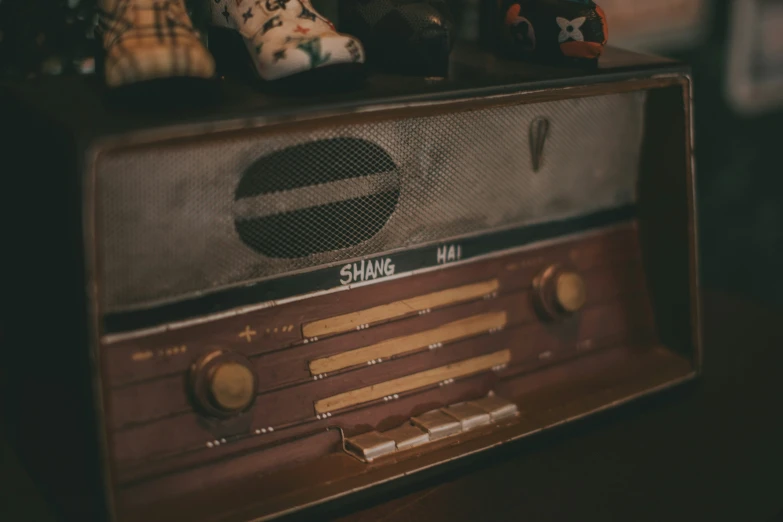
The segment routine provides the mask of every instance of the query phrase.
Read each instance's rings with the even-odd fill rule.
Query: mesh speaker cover
[[[183,299],[292,272],[341,263],[347,260],[494,230],[582,215],[633,202],[643,128],[644,93],[638,92],[507,107],[491,108],[433,116],[325,127],[281,134],[248,132],[244,135],[109,151],[97,159],[98,243],[102,274],[102,305],[106,312],[118,312]],[[543,117],[550,122],[539,171],[533,169],[529,131],[533,121]]]

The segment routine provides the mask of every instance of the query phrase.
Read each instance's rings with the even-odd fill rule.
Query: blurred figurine
[[[208,0],[211,6],[213,25],[233,32],[243,40],[257,76],[264,80],[276,80],[316,69],[339,70],[338,74],[356,72],[364,62],[364,50],[361,42],[354,37],[336,32],[334,25],[315,10],[309,0]],[[220,32],[212,31],[210,35],[210,48],[216,51],[218,61],[233,59],[225,52],[239,52],[236,47],[225,46],[218,55],[217,46],[213,47],[213,40],[222,39]]]
[[[428,76],[443,76],[447,74],[449,57],[454,41],[454,26],[446,0],[412,0],[408,1],[390,0],[340,0],[340,29],[355,35],[365,44],[369,60],[385,68],[404,73]]]
[[[98,0],[99,22],[97,33],[102,40],[104,52],[102,61],[106,84],[112,88],[153,80],[176,78],[191,78],[208,79],[214,75],[215,67],[213,58],[201,42],[199,33],[194,29],[182,0]]]
[[[595,62],[602,52],[607,41],[608,33],[606,18],[602,9],[591,0],[501,0],[500,22],[502,39],[501,47],[504,52],[518,58],[532,57],[547,61],[561,61],[565,59],[570,61]]]
[[[91,74],[94,70],[94,0],[0,0],[0,79],[18,79],[71,74]]]

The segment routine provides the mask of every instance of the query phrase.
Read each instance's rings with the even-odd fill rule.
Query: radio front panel
[[[111,410],[107,420],[122,498],[137,501],[205,485],[203,481],[241,478],[244,468],[235,467],[235,476],[213,475],[211,469],[229,458],[249,453],[265,454],[254,467],[254,473],[271,472],[288,462],[289,444],[297,445],[300,459],[318,459],[342,448],[340,428],[347,439],[371,427],[382,428],[441,406],[484,397],[504,383],[534,370],[609,348],[650,351],[657,343],[634,221],[604,229],[556,241],[548,246],[507,253],[443,268],[284,303],[230,317],[114,342],[104,346]],[[237,354],[240,359],[223,361],[222,367],[245,366],[255,377],[248,405],[227,418],[211,415],[209,402],[193,388],[194,361],[227,353]],[[551,268],[572,275],[571,287],[559,291],[577,293],[574,312],[566,312],[559,296],[534,283]],[[442,247],[459,250],[459,244]]]
[[[692,226],[685,102],[688,82],[674,77],[624,85],[611,95],[592,87],[550,100],[525,99],[446,105],[409,117],[397,110],[345,119],[283,124],[208,137],[108,149],[96,155],[96,258],[104,418],[112,488],[119,522],[158,520],[168,511],[198,521],[258,520],[273,517],[478,452],[692,378],[698,367]]]

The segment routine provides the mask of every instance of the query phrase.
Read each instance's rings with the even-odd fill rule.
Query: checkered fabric
[[[189,18],[182,0],[100,0],[99,5],[100,12],[99,27],[105,51],[105,76],[107,85],[114,87],[147,80],[176,77],[211,78],[215,70],[213,58],[203,45]]]
[[[364,50],[362,44],[354,37],[336,32],[332,23],[315,11],[309,0],[211,0],[213,25],[236,30],[243,37],[259,76],[266,80],[275,80],[316,68],[339,64],[364,63]]]

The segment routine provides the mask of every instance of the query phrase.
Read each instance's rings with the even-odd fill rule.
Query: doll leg
[[[189,18],[182,0],[99,0],[99,31],[104,50],[103,66],[106,83],[110,88],[147,81],[168,78],[211,78],[214,73],[214,61],[202,43]]]
[[[360,67],[364,62],[364,50],[362,44],[354,37],[336,32],[333,24],[317,12],[308,0],[210,0],[213,26],[234,32],[243,40],[253,64],[255,72],[260,79],[268,81],[278,80],[316,69],[350,66]]]

